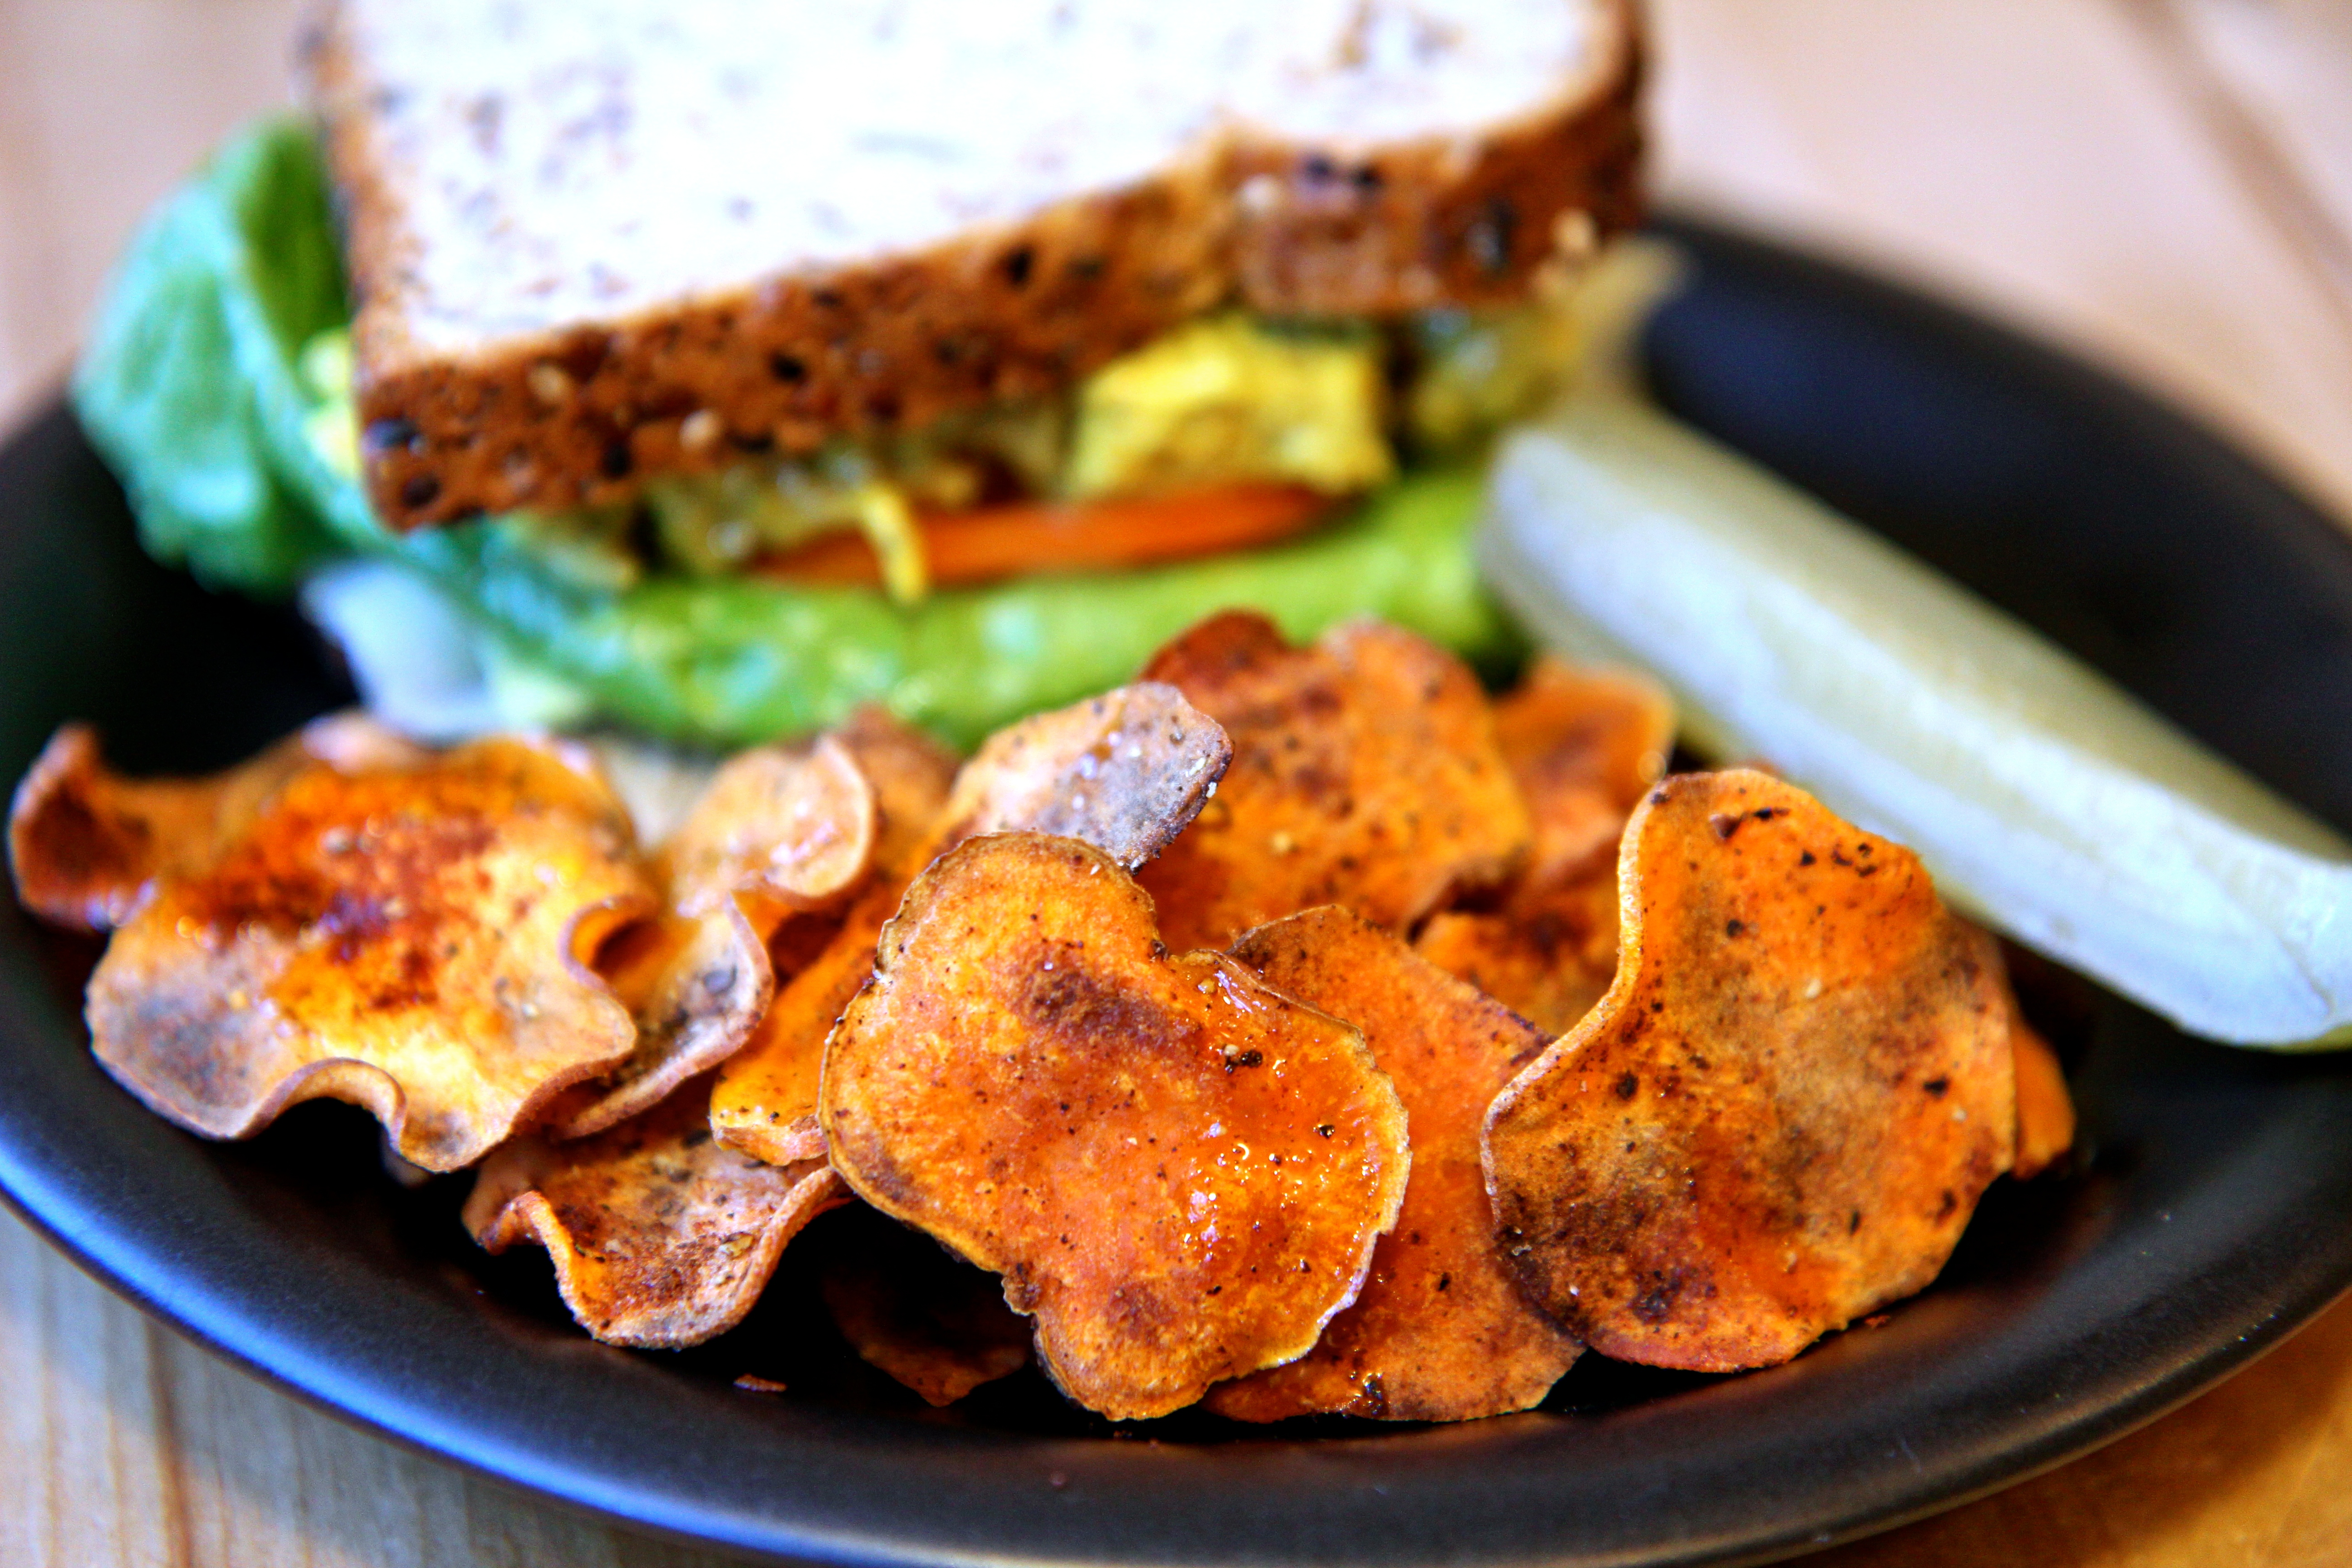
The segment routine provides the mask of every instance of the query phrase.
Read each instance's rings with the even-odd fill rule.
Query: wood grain
[[[96,1568],[120,1563],[193,1568],[436,1568],[469,1563],[515,1568],[712,1568],[728,1560],[641,1539],[415,1457],[283,1396],[170,1334],[89,1280],[12,1216],[0,1216],[0,1384],[10,1392],[0,1403],[0,1563]]]
[[[2352,516],[2352,7],[2330,0],[1666,0],[1657,5],[1662,173],[1672,197],[1852,254],[2072,344],[2203,412]],[[95,1286],[12,1218],[0,1220],[0,1564],[265,1568],[285,1565],[685,1568],[721,1559],[637,1538],[412,1456],[300,1405],[177,1340]],[[281,98],[287,40],[301,0],[0,0],[0,427],[55,383],[106,267],[140,212],[236,119]],[[2352,1301],[2231,1383],[2104,1451],[1962,1510],[1825,1555],[1842,1568],[2031,1563],[2037,1568],[2323,1568],[2352,1556]]]
[[[60,381],[100,280],[142,213],[239,120],[287,100],[291,41],[305,0],[0,0],[0,429]]]
[[[2352,515],[2352,300],[2247,176],[2246,149],[2217,135],[2214,101],[2191,96],[2166,34],[2189,46],[2203,36],[2160,0],[1673,0],[1657,5],[1663,187],[1669,196],[1838,249],[2053,338],[2198,410]],[[2299,103],[2332,95],[2282,84],[2257,107],[2234,96],[2249,125],[2301,124]],[[2336,47],[2303,8],[2280,5],[2272,18],[2295,60]],[[2318,133],[2292,143],[2326,145],[2331,163],[2352,146]],[[2205,71],[2217,91],[2261,73]],[[2307,76],[2352,70],[2340,50]],[[2316,167],[2263,134],[2289,167]]]

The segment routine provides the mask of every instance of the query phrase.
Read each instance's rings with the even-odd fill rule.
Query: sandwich
[[[386,718],[430,739],[503,725],[617,723],[680,741],[738,743],[815,729],[873,700],[956,741],[1115,682],[1172,633],[1221,607],[1258,607],[1298,637],[1352,615],[1382,615],[1487,663],[1511,658],[1517,637],[1478,584],[1465,545],[1484,440],[1549,395],[1576,357],[1579,278],[1600,247],[1638,216],[1640,44],[1631,0],[1236,0],[789,5],[341,0],[320,12],[303,47],[304,113],[248,131],[150,221],[111,286],[76,379],[80,418],[124,479],[150,549],[219,586],[301,596]]]

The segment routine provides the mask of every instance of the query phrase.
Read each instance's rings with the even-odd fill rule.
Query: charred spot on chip
[[[1785,1361],[1823,1333],[1923,1288],[1941,1268],[1983,1188],[2011,1163],[2015,1107],[2009,1024],[1997,948],[1942,906],[1915,856],[1862,835],[1871,855],[1843,854],[1857,832],[1795,787],[1759,773],[1678,775],[1655,789],[1625,831],[1622,958],[1609,994],[1497,1098],[1487,1120],[1486,1162],[1498,1226],[1521,1239],[1514,1255],[1535,1298],[1604,1354],[1649,1364],[1721,1372]],[[1770,808],[1772,833],[1722,835],[1716,824]],[[1816,866],[1791,873],[1790,845],[1819,850]],[[1880,867],[1874,879],[1853,878],[1836,860]],[[1629,1078],[1654,1085],[1649,1096],[1622,1093]],[[1720,940],[1736,919],[1742,940]]]
[[[1211,1384],[1301,1355],[1360,1286],[1377,1235],[1392,1222],[1405,1185],[1404,1113],[1356,1030],[1273,990],[1219,953],[1168,957],[1154,935],[1150,901],[1108,853],[1080,841],[1030,833],[972,838],[924,872],[885,931],[874,980],[850,1005],[826,1050],[820,1112],[836,1167],[866,1201],[1003,1278],[1006,1302],[1034,1319],[1041,1362],[1073,1400],[1117,1419],[1159,1415],[1193,1402]],[[1280,1070],[1227,1072],[1226,1060],[1253,1051]],[[1075,966],[1077,979],[1060,992],[1040,984]]]
[[[1257,929],[1234,946],[1234,955],[1276,990],[1356,1025],[1402,1100],[1412,1132],[1412,1166],[1396,1226],[1378,1243],[1363,1289],[1303,1358],[1213,1389],[1208,1407],[1234,1418],[1261,1422],[1320,1413],[1344,1413],[1386,1420],[1467,1420],[1529,1407],[1542,1399],[1580,1348],[1527,1300],[1496,1242],[1478,1155],[1486,1108],[1526,1053],[1544,1043],[1541,1030],[1415,955],[1402,941],[1343,910],[1324,906]]]
[[[404,765],[346,772],[322,762],[302,763],[194,870],[164,876],[116,934],[89,984],[89,1010],[96,1055],[111,1074],[163,1115],[210,1137],[246,1137],[299,1100],[326,1096],[362,1104],[383,1121],[401,1156],[431,1171],[468,1164],[567,1087],[607,1069],[629,1053],[635,1032],[626,1011],[584,965],[608,935],[652,904],[624,809],[597,777],[552,748],[491,739]]]
[[[1528,853],[1532,827],[1499,751],[1492,711],[1473,674],[1453,656],[1408,633],[1371,622],[1340,626],[1308,647],[1292,648],[1264,616],[1233,611],[1204,621],[1162,649],[1145,668],[1145,680],[1167,680],[1226,730],[1234,759],[1201,818],[1143,874],[1171,947],[1223,945],[1256,925],[1322,903],[1338,903],[1392,929],[1406,929],[1459,889],[1496,886]]]

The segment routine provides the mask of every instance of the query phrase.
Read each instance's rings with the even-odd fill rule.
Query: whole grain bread
[[[366,481],[382,516],[401,529],[492,511],[625,500],[646,478],[923,424],[971,405],[1046,395],[1188,318],[1233,301],[1278,314],[1374,314],[1510,299],[1553,257],[1574,258],[1637,215],[1639,47],[1632,0],[329,0],[304,51],[345,228]]]

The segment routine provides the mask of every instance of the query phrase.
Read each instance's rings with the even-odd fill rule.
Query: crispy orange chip
[[[597,1339],[623,1346],[677,1347],[698,1343],[739,1323],[766,1285],[787,1242],[814,1216],[849,1200],[846,1191],[821,1158],[779,1168],[719,1146],[708,1133],[708,1084],[688,1084],[654,1109],[593,1138],[555,1144],[528,1136],[503,1145],[483,1163],[463,1211],[464,1223],[494,1253],[536,1239],[551,1254],[560,1291],[575,1319]]]
[[[1473,674],[1454,657],[1400,629],[1368,621],[1337,627],[1307,648],[1290,647],[1271,622],[1255,613],[1229,612],[1204,621],[1159,652],[1143,679],[1173,684],[1230,734],[1234,754],[1214,803],[1144,876],[1171,948],[1226,945],[1250,928],[1315,905],[1337,902],[1383,926],[1404,930],[1457,889],[1497,884],[1528,853],[1530,822],[1498,749],[1491,710]]]
[[[849,1005],[825,1055],[820,1112],[835,1165],[863,1198],[1004,1278],[1007,1302],[1035,1320],[1040,1359],[1073,1400],[1117,1419],[1158,1416],[1193,1402],[1213,1383],[1301,1356],[1360,1289],[1377,1236],[1395,1220],[1408,1170],[1402,1107],[1356,1030],[1267,988],[1232,959],[1208,952],[1167,958],[1154,936],[1150,901],[1111,856],[1079,840],[1007,833],[970,841],[927,869],[884,932],[874,982]]]
[[[2077,1117],[2058,1056],[2046,1040],[2027,1023],[2011,994],[2009,1002],[2016,1091],[2016,1150],[2011,1174],[2026,1180],[2045,1171],[2074,1145]]]
[[[1237,942],[1233,955],[1276,990],[1357,1026],[1402,1100],[1412,1129],[1412,1173],[1395,1227],[1378,1241],[1370,1275],[1356,1302],[1335,1317],[1306,1357],[1213,1389],[1208,1407],[1223,1415],[1260,1423],[1320,1412],[1401,1420],[1465,1420],[1524,1409],[1540,1402],[1580,1349],[1527,1299],[1496,1243],[1479,1161],[1481,1126],[1493,1096],[1545,1047],[1547,1036],[1476,990],[1417,957],[1399,938],[1328,905],[1258,928]]]
[[[1612,869],[1625,820],[1664,771],[1675,730],[1673,704],[1663,689],[1647,678],[1628,671],[1578,668],[1548,655],[1532,660],[1517,687],[1494,705],[1498,744],[1534,819],[1534,848],[1521,879],[1523,886],[1541,888],[1577,879],[1596,862]]]
[[[829,734],[803,746],[766,745],[742,752],[723,764],[674,835],[660,847],[658,858],[674,908],[690,916],[730,900],[740,903],[762,936],[789,913],[835,906],[864,879],[871,865],[877,827],[876,793],[850,750]]]
[[[771,1003],[776,986],[766,947],[744,912],[730,900],[691,915],[670,907],[622,931],[597,954],[596,968],[635,1022],[635,1045],[625,1058],[593,1083],[577,1086],[549,1110],[548,1124],[557,1137],[578,1138],[603,1131],[659,1101],[684,1080],[730,1058],[750,1039]]]
[[[57,732],[17,787],[10,816],[10,847],[18,897],[26,907],[55,923],[89,931],[107,931],[125,920],[160,878],[198,871],[246,828],[278,786],[310,763],[327,761],[352,772],[370,765],[410,765],[425,753],[362,716],[342,713],[320,720],[238,767],[205,778],[125,779],[104,766],[96,733],[89,725],[67,724]]]
[[[877,830],[873,860],[878,876],[907,880],[922,868],[909,862],[927,847],[959,769],[959,759],[949,747],[876,705],[866,704],[856,710],[835,732],[874,789],[877,814]]]
[[[399,1155],[431,1171],[469,1164],[563,1088],[609,1068],[630,1051],[635,1034],[627,1012],[584,965],[602,940],[651,902],[623,809],[597,777],[554,750],[512,740],[487,740],[404,767],[346,773],[321,763],[299,767],[199,872],[165,876],[115,934],[89,984],[88,1010],[97,1057],[116,1078],[163,1115],[209,1137],[246,1137],[295,1101],[324,1096],[362,1104],[383,1121]]]
[[[711,1100],[711,1128],[722,1143],[778,1164],[823,1153],[825,1140],[815,1118],[824,1043],[843,1012],[873,972],[876,945],[884,924],[898,907],[902,888],[895,882],[877,884],[853,904],[833,938],[810,965],[782,985],[744,1047],[723,1063]]]
[[[929,773],[901,741],[869,740],[874,752],[897,751],[901,806],[885,810],[886,865],[897,865],[907,879],[948,848],[975,835],[1012,830],[1053,831],[1095,843],[1129,869],[1159,852],[1190,823],[1213,792],[1231,754],[1223,731],[1165,685],[1138,684],[1021,721],[993,735],[956,775],[950,792],[917,833],[900,828],[929,798]],[[713,1130],[729,1144],[768,1160],[800,1158],[823,1144],[814,1116],[824,1040],[873,968],[875,943],[906,885],[887,876],[855,901],[828,948],[779,993],[749,1045],[727,1063],[713,1100]]]
[[[1986,1185],[2011,1164],[2016,1120],[2009,1027],[1999,950],[1987,935],[1946,911],[1916,856],[1838,819],[1798,788],[1741,770],[1667,778],[1634,813],[1621,854],[1622,955],[1617,978],[1599,1006],[1497,1097],[1486,1124],[1486,1174],[1498,1224],[1528,1287],[1553,1314],[1602,1354],[1648,1364],[1724,1372],[1787,1361],[1822,1334],[1922,1288],[1939,1271]]]
[[[1613,866],[1539,894],[1515,895],[1500,911],[1446,910],[1430,917],[1414,941],[1415,951],[1428,962],[1473,985],[1551,1035],[1562,1034],[1581,1019],[1607,991],[1617,967],[1617,890]]]
[[[835,1326],[859,1356],[937,1407],[950,1405],[982,1384],[1020,1371],[1030,1360],[1030,1326],[1007,1307],[996,1279],[951,1256],[928,1237],[862,1208],[857,1237],[824,1260],[819,1288]]]
[[[1499,744],[1534,821],[1534,853],[1497,910],[1446,910],[1429,919],[1415,942],[1423,957],[1473,984],[1554,1035],[1570,1028],[1605,993],[1615,973],[1617,953],[1616,851],[1626,818],[1663,770],[1675,727],[1671,702],[1653,682],[1630,673],[1577,668],[1547,656],[1532,663],[1520,685],[1495,706]]]
[[[600,959],[600,968],[632,1013],[639,1034],[631,1056],[595,1087],[574,1091],[555,1120],[560,1137],[594,1133],[656,1103],[682,1081],[729,1058],[751,1038],[775,993],[767,938],[790,917],[837,905],[866,875],[877,838],[877,793],[851,752],[836,737],[825,736],[805,745],[754,747],[723,764],[655,859],[666,906],[657,915],[623,933]]]

